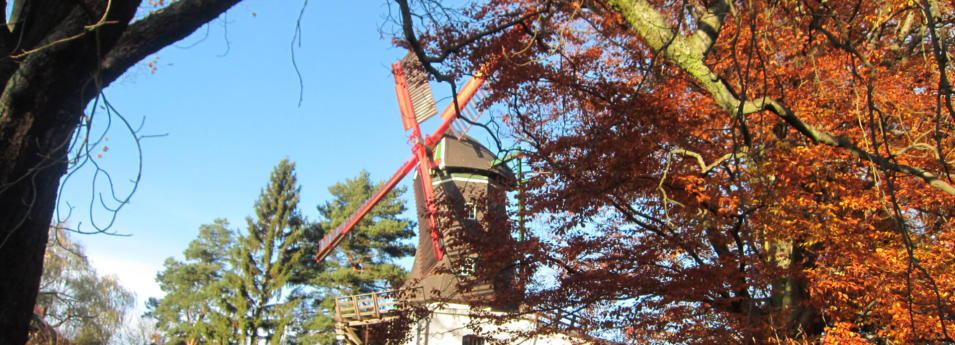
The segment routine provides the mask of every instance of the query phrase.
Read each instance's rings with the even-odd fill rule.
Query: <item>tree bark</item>
[[[10,21],[11,25],[0,27],[0,83],[3,87],[0,99],[0,231],[0,344],[25,344],[42,271],[43,257],[60,179],[67,169],[67,152],[70,141],[88,103],[105,87],[142,58],[184,37],[228,9],[240,0],[185,0],[177,2],[138,21],[130,23],[139,6],[139,0],[89,0],[71,1],[49,0],[17,0]]]

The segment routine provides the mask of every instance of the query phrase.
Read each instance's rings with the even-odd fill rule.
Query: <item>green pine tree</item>
[[[277,344],[284,338],[286,328],[293,318],[293,311],[299,302],[299,298],[290,298],[289,282],[303,253],[300,241],[304,239],[305,222],[299,212],[298,207],[300,189],[294,171],[294,164],[284,159],[274,169],[268,184],[255,204],[255,218],[247,218],[248,224],[247,233],[239,239],[238,244],[231,257],[235,270],[226,276],[225,282],[235,289],[236,293],[229,301],[236,311],[236,319],[243,339],[242,344],[260,344],[261,339],[270,344]]]
[[[234,338],[237,333],[237,325],[233,322],[234,312],[226,302],[231,290],[223,281],[226,271],[231,268],[227,264],[230,253],[235,246],[235,237],[225,220],[218,219],[212,224],[200,226],[198,237],[190,243],[184,253],[185,261],[181,262],[169,257],[164,264],[165,268],[157,277],[160,287],[166,294],[162,299],[151,298],[147,303],[148,314],[157,320],[157,325],[169,338],[171,343],[181,342],[187,344],[235,344]]]
[[[327,259],[329,267],[318,275],[326,284],[344,294],[358,294],[390,289],[405,279],[407,272],[394,263],[397,259],[413,255],[415,248],[406,241],[415,235],[414,229],[415,223],[399,217],[406,210],[404,201],[399,198],[407,188],[396,188],[382,199],[355,227],[348,236],[337,247],[334,254]],[[356,177],[329,187],[333,200],[317,207],[322,220],[320,224],[323,229],[335,229],[351,215],[382,186],[383,182],[373,185],[368,173],[364,170]]]
[[[334,308],[334,297],[392,289],[405,279],[407,272],[394,262],[414,254],[414,247],[408,244],[408,240],[414,236],[414,222],[400,217],[406,209],[401,196],[407,188],[397,188],[385,196],[356,226],[349,234],[322,263],[315,263],[312,259],[317,249],[313,246],[307,247],[311,252],[301,263],[296,281],[303,286],[297,293],[306,300],[297,311],[300,316],[298,327],[301,331],[298,341],[302,343],[332,344],[334,340],[333,322]],[[356,177],[328,187],[333,199],[317,207],[322,220],[308,227],[307,238],[313,243],[338,226],[350,216],[382,186],[383,182],[373,184],[367,172],[363,171]]]

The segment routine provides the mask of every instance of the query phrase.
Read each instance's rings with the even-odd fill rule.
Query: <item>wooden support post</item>
[[[358,303],[357,295],[354,295],[350,297],[352,301],[355,315],[355,317],[361,320],[363,319],[361,313]]]
[[[346,338],[352,342],[352,344],[357,345],[363,345],[362,339],[357,335],[351,327],[347,327],[344,329]]]

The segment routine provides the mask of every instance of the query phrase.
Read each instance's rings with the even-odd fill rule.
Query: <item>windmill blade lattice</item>
[[[473,123],[477,122],[477,121],[483,113],[479,106],[487,96],[487,92],[482,88],[476,93],[468,104],[464,106],[458,119],[455,120],[452,124],[452,130],[456,137],[460,140],[463,138],[471,127]]]
[[[417,58],[413,53],[409,52],[405,57],[400,60],[401,68],[404,73],[413,111],[418,124],[437,114],[436,104],[430,87],[428,75]],[[413,125],[403,118],[404,130],[411,129]]]

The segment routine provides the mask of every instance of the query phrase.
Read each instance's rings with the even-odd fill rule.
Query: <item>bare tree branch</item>
[[[728,153],[718,158],[707,165],[704,160],[702,156],[698,153],[691,151],[683,149],[678,149],[670,151],[672,154],[676,154],[696,159],[696,160],[700,167],[701,171],[701,175],[706,175],[714,168],[726,160],[736,156],[740,155],[740,153]]]
[[[114,48],[107,53],[101,64],[100,78],[104,82],[104,86],[118,77],[134,64],[160,49],[184,38],[203,25],[219,16],[241,0],[183,0],[175,2],[164,8],[142,19],[131,24],[119,39]]]

